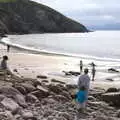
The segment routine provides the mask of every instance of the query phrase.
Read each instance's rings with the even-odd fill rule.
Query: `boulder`
[[[37,89],[31,84],[27,83],[23,83],[19,85],[23,86],[25,88],[27,93],[29,93]]]
[[[88,100],[91,101],[96,101],[96,98],[92,96],[88,96]]]
[[[116,88],[108,88],[106,91],[106,93],[111,92],[116,92],[120,91]]]
[[[113,68],[109,68],[108,71],[109,72],[119,72],[119,71]]]
[[[34,117],[32,112],[30,111],[23,111],[21,116],[26,120],[32,119],[33,120]]]
[[[42,82],[46,83],[50,82],[47,80],[42,80]]]
[[[68,90],[73,89],[79,88],[77,87],[79,86],[72,84],[67,84],[66,87]]]
[[[17,120],[15,118],[10,111],[5,111],[5,115],[7,116],[8,120]]]
[[[107,118],[109,117],[106,116],[98,116],[93,120],[112,120]]]
[[[23,95],[16,89],[12,87],[8,86],[4,86],[6,87],[0,87],[0,93],[1,93],[5,96],[9,98],[15,99],[14,100],[14,101],[23,107],[27,106],[26,105],[25,99]]]
[[[28,94],[27,93],[26,89],[22,86],[20,85],[15,85],[14,88],[18,90],[18,91],[24,95]]]
[[[0,103],[5,97],[5,96],[1,94],[0,95]]]
[[[33,86],[36,87],[39,85],[41,85],[41,80],[36,80],[34,81],[33,82]]]
[[[64,91],[59,94],[67,98],[68,100],[72,100],[72,98],[69,92]]]
[[[56,84],[56,86],[64,91],[68,91],[68,89],[62,84]]]
[[[47,79],[47,76],[43,75],[38,75],[35,77],[42,79]]]
[[[62,95],[55,95],[50,97],[54,98],[53,99],[59,102],[68,102],[69,100],[69,99]]]
[[[72,75],[76,76],[80,75],[80,72],[70,71],[66,72],[68,71],[61,71],[65,73],[65,75]]]
[[[49,91],[41,86],[37,86],[37,89],[39,89],[30,93],[34,95],[39,99],[44,98],[49,96]]]
[[[19,107],[19,106],[15,101],[10,98],[4,98],[2,102],[1,100],[1,104],[7,109],[14,113],[16,113]]]
[[[69,72],[69,73],[75,76],[81,75],[80,74],[80,72],[70,71]]]
[[[17,95],[18,94],[22,95],[18,90],[10,86],[3,86],[5,87],[0,87],[0,93],[8,97]]]
[[[66,83],[55,79],[51,79],[51,82],[56,82],[57,83],[64,84]]]
[[[49,97],[42,99],[41,103],[43,104],[41,105],[53,104],[57,103],[56,102],[53,98]]]
[[[48,88],[50,92],[51,91],[57,94],[61,93],[63,91],[61,87],[57,85],[50,84],[49,86],[48,84]]]
[[[37,89],[41,91],[47,92],[49,91],[45,88],[39,85],[38,84]]]
[[[101,95],[105,93],[105,90],[103,89],[98,89],[100,88],[96,89],[90,89],[89,94],[89,95],[99,99],[101,100]]]
[[[72,74],[66,71],[61,71],[64,72],[66,76],[70,75]]]
[[[111,81],[115,81],[111,78],[107,78],[106,80]]]
[[[14,100],[21,106],[23,107],[27,107],[27,104],[25,100],[24,96],[17,94],[18,95],[14,96]]]
[[[18,72],[18,70],[17,69],[13,69],[14,72]]]
[[[116,117],[120,118],[120,110],[118,110],[116,114]]]
[[[120,101],[119,103],[120,99],[120,92],[112,92],[110,93],[106,93],[101,95],[103,101],[110,103],[110,104],[118,107],[119,105],[120,107]]]
[[[10,111],[6,111],[4,112],[0,112],[0,120],[17,120],[15,118]]]
[[[34,95],[30,93],[30,95],[29,93],[26,97],[26,101],[32,103],[36,103],[34,102],[38,101],[38,98]]]
[[[66,120],[72,120],[72,119],[69,113],[65,112],[59,112],[58,115],[60,117],[62,117]]]

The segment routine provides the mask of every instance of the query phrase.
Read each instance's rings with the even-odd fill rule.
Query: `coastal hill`
[[[13,34],[19,34],[38,33],[52,33],[77,32],[88,32],[87,28],[83,25],[67,17],[56,11],[52,9],[47,6],[41,4],[28,0],[2,0],[2,2],[0,2],[0,32],[4,33]]]

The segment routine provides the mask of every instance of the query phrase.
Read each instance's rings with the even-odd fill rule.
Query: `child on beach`
[[[76,96],[76,101],[78,104],[78,109],[80,110],[84,110],[86,106],[86,102],[87,98],[86,90],[84,86],[83,85],[77,93]]]

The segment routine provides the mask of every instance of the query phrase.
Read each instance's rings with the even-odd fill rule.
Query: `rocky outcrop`
[[[75,92],[77,87],[78,86],[69,84],[70,85],[63,84],[55,80],[55,85],[53,81],[53,83],[48,85],[48,83],[41,84],[36,80],[38,82],[32,81],[31,82],[31,78],[29,82],[28,80],[23,83],[14,83],[13,87],[10,86],[12,85],[8,85],[8,82],[4,83],[5,86],[0,86],[0,120],[119,120],[120,116],[120,111],[113,107],[109,106],[109,104],[104,102],[99,98],[104,96],[109,100],[114,101],[113,97],[112,99],[107,98],[106,96],[110,96],[110,93],[105,93],[107,92],[103,89],[97,88],[91,89],[89,95],[87,105],[87,107],[83,113],[83,111],[79,111],[77,102],[70,96]],[[108,90],[109,92],[114,91],[113,87],[111,90]],[[115,96],[115,100],[117,98],[119,103],[119,99],[118,97],[116,98]],[[37,83],[36,84],[33,88],[34,83],[33,82]],[[119,92],[116,92],[116,95],[119,94]],[[26,106],[22,105],[20,104],[26,104]],[[57,85],[56,81],[59,83]],[[17,98],[17,99],[14,98],[18,97]],[[8,81],[11,82],[13,81]],[[26,91],[25,93],[23,92]]]
[[[88,32],[88,31],[85,26],[71,19],[66,17],[58,12],[48,7],[29,0],[12,0],[10,3],[10,0],[7,1],[9,2],[0,2],[0,33],[17,33],[21,34],[30,33],[53,33],[76,32]]]
[[[120,99],[120,92],[110,92],[112,93],[108,93],[102,94],[102,99],[112,105],[118,107],[120,106],[120,101],[119,103]]]

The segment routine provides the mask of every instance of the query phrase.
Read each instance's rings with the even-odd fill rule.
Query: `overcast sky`
[[[83,24],[90,28],[98,27],[98,28],[102,26],[103,28],[108,26],[111,25],[118,27],[119,27],[120,21],[120,0],[33,0],[39,2],[48,6],[54,9],[71,18],[78,21]]]

